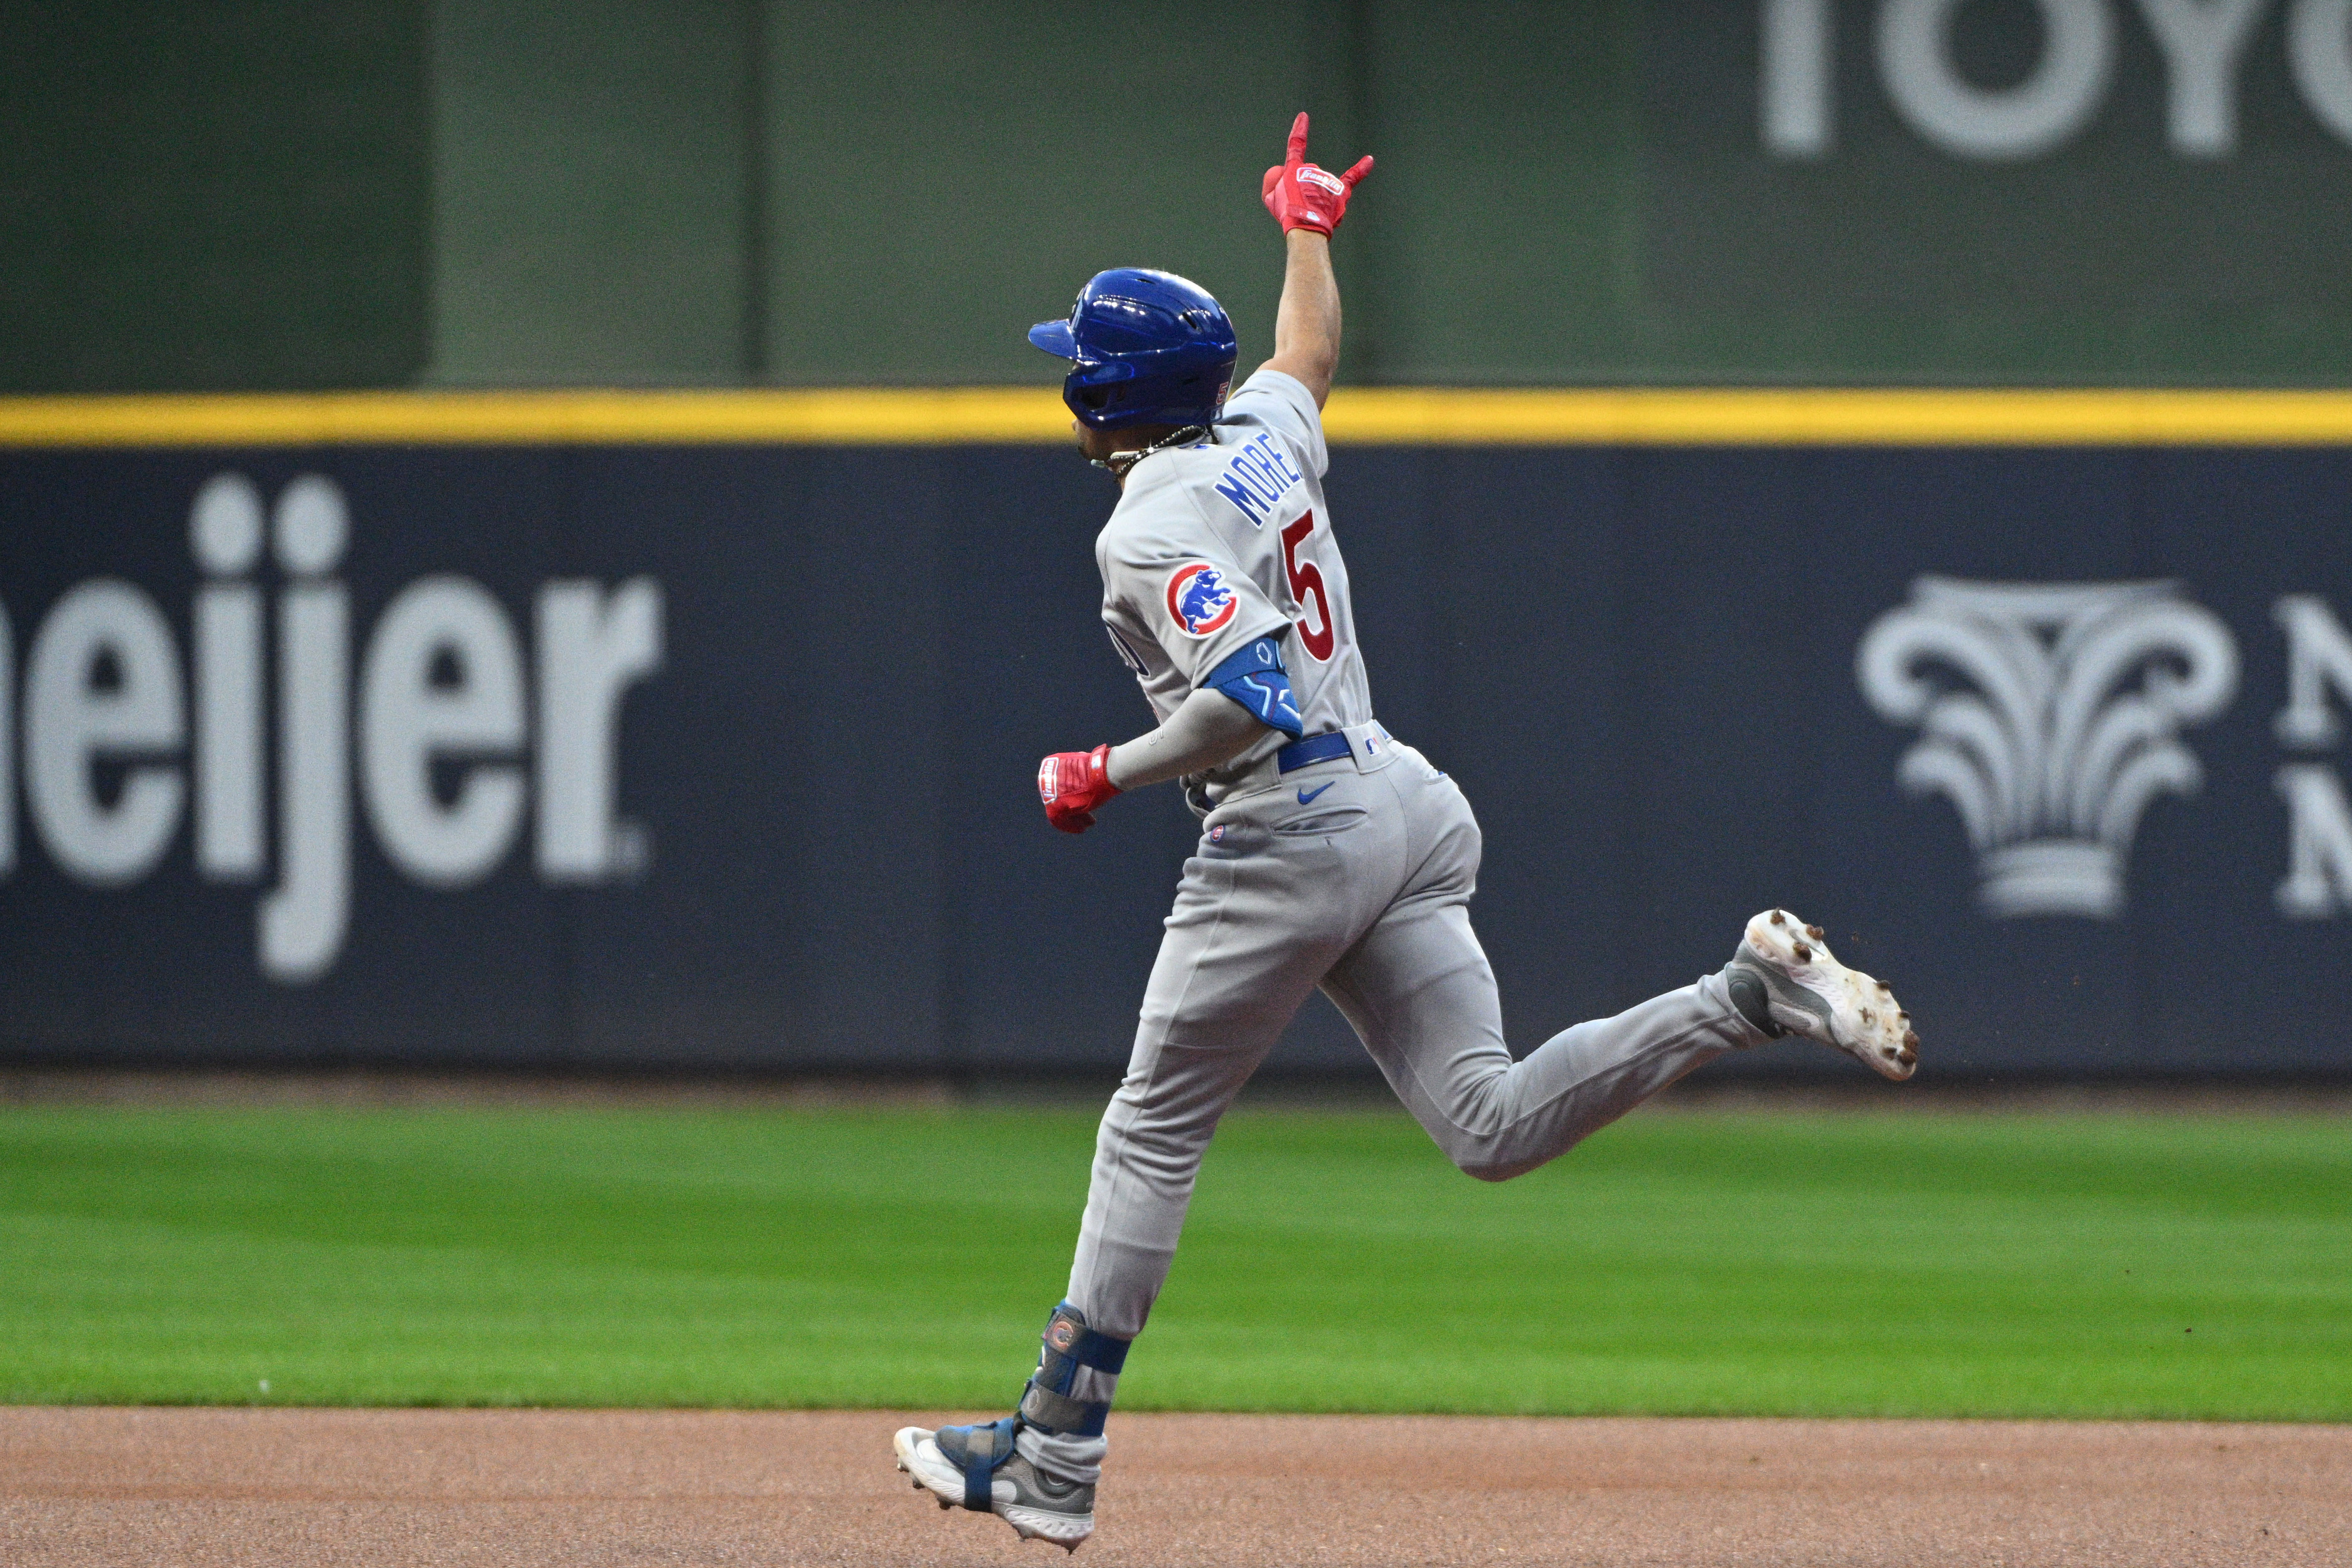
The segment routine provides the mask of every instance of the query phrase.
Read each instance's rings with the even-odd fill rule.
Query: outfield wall
[[[1192,824],[1169,790],[1118,801],[1082,839],[1050,832],[1033,797],[1037,755],[1137,731],[1147,712],[1097,628],[1090,539],[1113,495],[1060,444],[1049,395],[960,394],[209,399],[0,404],[0,1055],[7,1058],[992,1069],[1115,1066]],[[2352,698],[2352,398],[2337,395],[1393,394],[1335,401],[1330,492],[1383,720],[1464,782],[1489,840],[1477,912],[1518,1045],[1719,965],[1747,912],[1780,901],[1827,924],[1843,956],[1898,981],[1940,1073],[2352,1070],[2341,991],[2352,867],[2340,717]],[[1361,1068],[1342,1024],[1316,1002],[1276,1058],[1302,1069]],[[1751,1066],[1818,1068],[1817,1057],[1776,1048]]]
[[[2352,37],[2336,0],[2234,0],[2196,22],[2177,0],[1196,0],[1178,15],[1113,26],[1074,0],[572,0],[562,5],[500,0],[81,0],[11,8],[0,142],[0,390],[15,393],[440,386],[987,384],[1041,374],[1021,327],[1065,310],[1079,283],[1106,265],[1152,264],[1200,279],[1226,304],[1251,354],[1270,342],[1282,252],[1257,195],[1295,112],[1311,110],[1314,155],[1336,168],[1372,152],[1379,169],[1334,246],[1348,300],[1347,378],[1366,384],[2336,384],[2352,353]]]

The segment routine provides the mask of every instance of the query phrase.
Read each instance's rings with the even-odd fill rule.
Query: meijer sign
[[[1116,492],[1069,452],[1043,446],[626,445],[0,451],[0,1048],[8,1058],[1117,1070],[1193,822],[1170,790],[1122,796],[1082,839],[1051,833],[1034,803],[1036,757],[1134,733],[1150,713],[1101,636],[1092,542]],[[1515,1038],[1620,1008],[1722,964],[1747,914],[1778,903],[1827,925],[1841,954],[1901,987],[1936,1074],[2352,1071],[2341,981],[2351,935],[2352,447],[1564,445],[1337,446],[1328,495],[1351,573],[1379,717],[1464,782],[1488,846],[1475,910]],[[1315,1003],[1274,1059],[1298,1071],[1365,1071],[1343,1023]],[[1719,1070],[1835,1071],[1807,1054],[1764,1050]]]
[[[537,871],[548,882],[593,882],[642,872],[648,851],[643,828],[614,819],[618,698],[661,665],[663,598],[657,582],[549,581],[534,598],[529,655],[515,616],[477,581],[446,573],[421,576],[397,593],[355,647],[349,592],[336,577],[352,524],[335,480],[314,472],[292,479],[268,507],[250,479],[232,470],[208,478],[194,498],[187,533],[205,576],[186,614],[187,642],[150,590],[111,575],[79,582],[44,612],[32,632],[23,683],[24,781],[28,816],[42,848],[67,876],[95,889],[133,885],[153,873],[193,808],[195,869],[208,881],[275,883],[257,900],[258,967],[275,982],[315,982],[341,955],[350,920],[353,819],[359,805],[388,860],[422,886],[457,889],[481,880],[510,853],[535,795]],[[0,878],[15,867],[13,767],[0,771]],[[266,533],[279,579],[274,592],[258,583]],[[5,718],[15,682],[0,682],[0,749],[16,730]],[[14,647],[0,641],[0,671]]]

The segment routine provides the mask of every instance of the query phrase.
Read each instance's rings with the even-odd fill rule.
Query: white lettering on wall
[[[2352,142],[2352,0],[2295,0],[2288,15],[2287,47],[2290,68],[2299,91],[2315,117],[2338,139]]]
[[[1878,16],[1877,53],[1886,91],[1898,114],[1922,138],[1949,153],[1989,161],[2025,160],[2050,152],[2074,136],[2095,116],[2106,92],[2115,52],[2112,23],[2105,0],[2034,0],[2043,25],[2042,54],[2027,78],[2013,87],[1986,89],[1966,79],[1949,48],[1951,24],[1965,0],[1888,0]]]
[[[1761,30],[1760,136],[1767,150],[1784,158],[1817,158],[1827,154],[1832,144],[1832,46],[1830,0],[1764,0]]]
[[[663,657],[664,605],[660,586],[650,579],[637,577],[607,595],[594,582],[556,582],[543,586],[536,606],[539,662],[539,869],[550,880],[592,881],[643,871],[648,843],[642,828],[614,820],[614,744],[620,698],[628,687],[657,671]]]
[[[2290,919],[2328,919],[2352,904],[2352,819],[2339,776],[2333,765],[2299,762],[2280,767],[2273,781],[2288,809],[2288,871],[2274,891],[2278,909]],[[2352,638],[2323,596],[2290,594],[2276,601],[2273,616],[2286,635],[2287,702],[2273,721],[2280,744],[2305,751],[2335,747],[2344,731],[2331,699],[2352,701]]]
[[[2240,56],[2268,0],[2138,0],[2139,9],[2164,56],[2167,68],[2167,131],[2168,145],[2186,157],[2209,158],[2225,157],[2236,149],[2237,78]]]
[[[526,798],[521,769],[498,760],[514,757],[526,739],[521,656],[504,609],[479,584],[460,577],[436,576],[413,583],[397,596],[377,624],[363,666],[361,697],[362,777],[371,822],[388,856],[407,874],[428,886],[462,887],[488,876],[513,844]],[[452,803],[445,807],[436,795],[433,764],[444,757],[469,763]]]
[[[343,497],[332,481],[314,474],[295,479],[280,496],[275,517],[276,552],[279,566],[295,580],[279,603],[279,884],[261,901],[258,940],[264,973],[285,983],[307,982],[325,973],[340,953],[349,914],[351,814],[348,729],[349,604],[345,586],[326,577],[341,560],[349,531]]]
[[[2330,691],[2352,700],[2352,640],[2324,598],[2308,594],[2282,596],[2273,608],[2273,616],[2287,636],[2288,704],[2274,719],[2274,731],[2282,745],[2321,750],[2337,743],[2341,726],[2328,700]]]
[[[37,839],[67,874],[95,886],[124,885],[154,869],[189,805],[195,870],[209,881],[260,880],[272,867],[271,785],[275,783],[275,880],[257,903],[259,969],[286,984],[315,982],[338,962],[351,925],[354,787],[386,859],[410,879],[436,889],[460,889],[490,875],[513,850],[533,795],[541,801],[537,861],[543,882],[593,882],[643,875],[651,857],[648,830],[617,816],[619,742],[625,695],[663,666],[665,603],[660,584],[641,576],[611,587],[582,578],[547,582],[535,597],[536,648],[526,650],[516,616],[478,581],[450,574],[426,575],[400,590],[368,631],[354,691],[352,594],[340,575],[352,535],[347,499],[333,479],[314,473],[295,478],[270,506],[246,475],[224,471],[199,486],[187,514],[187,542],[201,574],[190,607],[188,685],[173,628],[143,589],[107,578],[80,583],[41,618],[19,687],[9,617],[0,606],[0,881],[16,868],[16,796],[21,777]],[[284,579],[275,595],[260,578],[270,563]]]
[[[75,587],[53,608],[34,641],[27,665],[26,706],[26,779],[32,818],[52,859],[71,877],[96,886],[135,881],[161,858],[178,823],[185,784],[178,767],[138,760],[176,751],[184,740],[180,664],[170,629],[152,598],[131,584],[98,579]],[[95,769],[98,763],[129,763],[113,804],[101,801]]]
[[[201,873],[213,880],[246,880],[258,876],[264,864],[262,599],[258,588],[239,579],[258,563],[263,528],[261,500],[252,483],[240,474],[224,473],[208,481],[199,492],[191,513],[191,544],[198,563],[214,579],[197,591],[194,608],[194,681],[195,861]]]
[[[1874,58],[1882,87],[1898,117],[1923,140],[1955,157],[1979,161],[2014,161],[2048,155],[2079,135],[2098,116],[2117,59],[2117,0],[2032,0],[2042,25],[2042,50],[2026,79],[2004,88],[1971,82],[1954,55],[1952,27],[1969,0],[1881,0],[1876,11]],[[2121,11],[2145,25],[2165,71],[2166,141],[2177,156],[2196,159],[2228,158],[2238,147],[2238,96],[2247,49],[2272,0],[2137,0]],[[1759,0],[1759,137],[1767,153],[1785,160],[1828,156],[1836,142],[1833,10],[1830,0]],[[2284,32],[2287,65],[2298,94],[2315,119],[2338,140],[2352,143],[2352,0],[2290,0]]]
[[[2289,816],[2289,870],[2274,892],[2277,908],[2291,919],[2329,918],[2352,902],[2352,813],[2335,769],[2322,764],[2298,763],[2280,768],[2274,784],[2287,803]]]

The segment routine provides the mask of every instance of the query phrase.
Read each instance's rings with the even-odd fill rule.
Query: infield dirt
[[[1096,1535],[1078,1560],[1108,1565],[1535,1564],[1757,1565],[2316,1565],[2352,1563],[2352,1427],[2184,1424],[1139,1415],[1120,1418]],[[1059,1564],[1056,1548],[1016,1541],[999,1521],[935,1507],[892,1468],[889,1433],[934,1414],[19,1407],[0,1410],[0,1554],[14,1568],[117,1564],[307,1568],[314,1564]]]

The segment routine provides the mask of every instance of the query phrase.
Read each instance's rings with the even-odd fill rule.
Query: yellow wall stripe
[[[1395,444],[1801,446],[2151,445],[2329,445],[2352,443],[2352,393],[2259,391],[1699,389],[1463,391],[1402,389],[1349,390],[1334,395],[1328,425],[1330,439]]]
[[[1326,424],[1334,443],[1391,445],[2007,446],[2119,445],[2352,445],[2352,392],[2194,390],[1484,389],[1363,388],[1335,393]],[[677,391],[430,392],[0,398],[0,447],[45,448],[389,445],[739,444],[1058,444],[1068,440],[1068,416],[1051,388],[978,388]]]
[[[866,444],[1032,443],[1066,440],[1069,418],[1052,389],[958,388],[844,390],[452,392],[212,395],[68,398],[0,398],[0,445],[26,447],[297,446],[381,444]]]

